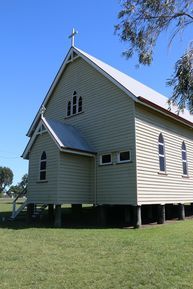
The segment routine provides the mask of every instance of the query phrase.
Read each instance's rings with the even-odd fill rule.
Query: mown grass
[[[0,221],[0,238],[1,242],[0,251],[0,288],[5,289],[68,289],[72,288],[79,289],[132,289],[175,289],[186,289],[193,288],[193,220],[189,220],[163,225],[143,228],[139,230],[127,229],[68,229],[66,228],[60,229],[32,226],[23,224],[22,220],[13,224],[6,221]],[[0,204],[0,216],[9,211],[9,205],[4,204]]]

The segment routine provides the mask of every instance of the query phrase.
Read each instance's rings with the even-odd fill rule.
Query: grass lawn
[[[180,222],[152,227],[148,226],[139,230],[127,229],[70,229],[66,228],[60,229],[49,228],[45,226],[38,225],[29,226],[22,224],[21,220],[13,223],[6,221],[2,222],[2,217],[9,211],[10,205],[4,202],[0,204],[0,239],[1,243],[0,250],[0,288],[5,289],[72,289],[70,288],[85,289],[89,288],[96,289],[146,289],[156,289],[193,288],[193,220],[188,220]]]

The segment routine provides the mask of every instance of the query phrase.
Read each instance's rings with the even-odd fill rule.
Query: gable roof
[[[135,101],[141,103],[145,105],[145,102],[140,101],[140,97],[162,108],[163,109],[168,110],[168,98],[136,80],[98,59],[79,49],[75,47],[71,47],[67,54],[65,59],[60,68],[41,106],[46,106],[47,103],[52,94],[55,87],[67,64],[77,58],[80,57],[102,74],[122,90],[130,97]],[[178,121],[186,120],[185,122],[187,125],[187,121],[193,125],[193,117],[185,108],[184,112],[180,112],[178,115]],[[29,136],[31,136],[37,123],[40,118],[41,112],[41,108],[40,108],[27,134]],[[174,105],[170,110],[171,113],[176,116],[177,114],[177,109]],[[159,111],[162,112],[162,110]]]
[[[51,119],[47,119],[43,117],[41,117],[41,119],[39,123],[33,136],[28,143],[22,155],[23,158],[28,158],[28,155],[31,148],[37,136],[40,132],[39,131],[42,125],[44,126],[46,130],[50,135],[60,150],[61,151],[62,151],[79,154],[87,155],[91,155],[95,154],[95,152],[87,143],[81,135],[79,131],[72,126],[68,124],[63,123],[59,121]]]

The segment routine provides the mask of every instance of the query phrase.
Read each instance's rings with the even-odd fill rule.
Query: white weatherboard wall
[[[135,121],[136,129],[136,143],[137,165],[137,184],[138,204],[155,204],[178,203],[182,203],[193,202],[193,130],[159,113],[157,113],[140,105],[136,105],[136,117]],[[166,175],[162,174],[159,174],[158,140],[159,134],[162,133],[165,141],[166,167]],[[183,141],[185,142],[187,150],[188,167],[189,177],[185,179],[182,175],[182,167],[181,146]]]
[[[28,193],[27,198],[29,203],[57,203],[58,178],[59,151],[56,145],[48,133],[44,133],[37,136],[37,138],[31,149],[29,156],[29,176]],[[39,173],[40,161],[41,155],[44,150],[47,156],[47,182],[43,182],[39,181]]]
[[[75,155],[75,154],[60,153],[60,164],[58,184],[58,202],[62,203],[73,204],[82,204],[84,203],[89,204],[89,203],[93,204],[95,196],[94,185],[94,158],[92,157]]]
[[[102,204],[136,204],[136,172],[135,153],[134,102],[123,92],[110,81],[102,75],[82,59],[78,58],[73,62],[68,64],[61,77],[46,107],[45,117],[55,119],[72,125],[77,128],[88,143],[93,149],[97,151],[99,156],[102,153],[116,152],[120,150],[132,150],[132,162],[128,164],[114,165],[103,167],[97,163],[97,203]],[[74,91],[83,98],[83,112],[78,115],[66,118],[66,109],[68,101],[70,100]]]

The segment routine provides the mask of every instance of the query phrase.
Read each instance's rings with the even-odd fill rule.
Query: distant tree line
[[[28,184],[28,174],[25,174],[22,178],[20,182],[19,181],[17,185],[12,185],[14,176],[13,172],[10,168],[6,167],[1,167],[0,165],[0,192],[1,196],[5,193],[9,196],[16,196],[26,189]]]

